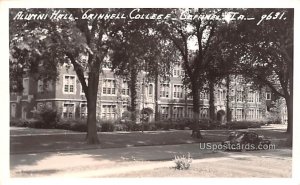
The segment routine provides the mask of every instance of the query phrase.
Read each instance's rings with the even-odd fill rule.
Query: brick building
[[[61,66],[58,80],[53,82],[47,82],[46,87],[41,80],[37,81],[32,77],[24,76],[23,81],[23,85],[24,89],[22,93],[11,93],[10,100],[10,114],[11,118],[15,118],[28,119],[34,117],[34,112],[40,110],[44,107],[55,109],[60,113],[62,119],[84,119],[87,115],[87,110],[86,99],[78,79],[75,72],[72,68],[68,69],[64,66]],[[272,99],[272,94],[266,87],[259,90],[253,90],[251,84],[244,84],[241,77],[232,77],[229,90],[229,105],[231,112],[232,120],[261,120],[265,118],[268,104]],[[182,81],[183,69],[178,65],[173,67],[172,71],[172,75],[168,81],[159,81],[157,90],[158,94],[157,106],[160,119],[168,119],[193,118],[193,111],[192,98],[189,94],[189,90],[185,88]],[[97,108],[97,119],[120,119],[130,103],[130,91],[128,85],[124,79],[117,77],[108,68],[104,68],[99,80]],[[137,109],[141,112],[148,114],[148,121],[154,120],[155,110],[155,83],[142,83],[145,81],[143,71],[138,75],[137,96]],[[221,122],[225,122],[227,90],[223,84],[215,86],[215,110],[216,118]],[[209,92],[204,91],[199,94],[200,104],[200,119],[205,119],[209,118]],[[281,119],[286,119],[286,116]]]

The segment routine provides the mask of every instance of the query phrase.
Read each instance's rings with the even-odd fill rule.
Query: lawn
[[[148,131],[143,133],[138,131],[134,132],[121,132],[99,133],[100,145],[88,145],[84,142],[85,138],[85,133],[66,131],[67,132],[61,131],[56,132],[45,129],[38,129],[26,128],[22,129],[11,129],[10,145],[11,153],[25,153],[51,151],[70,150],[82,149],[105,148],[116,148],[136,146],[170,145],[175,144],[182,144],[197,143],[201,142],[205,143],[210,142],[219,142],[225,139],[232,130],[207,130],[201,131],[204,138],[202,140],[193,138],[190,136],[191,132],[190,130],[181,130],[159,131]],[[277,144],[288,137],[284,129],[267,129],[260,128],[256,129],[250,129],[269,138],[278,140]]]

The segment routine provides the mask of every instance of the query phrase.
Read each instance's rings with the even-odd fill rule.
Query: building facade
[[[23,93],[11,93],[10,100],[10,118],[30,119],[34,117],[35,112],[45,108],[57,110],[62,119],[85,119],[87,116],[87,105],[85,96],[75,72],[62,65],[57,81],[48,82],[45,84],[41,81],[25,75],[23,81]],[[158,80],[158,84],[151,82],[145,83],[145,73],[141,72],[138,76],[137,91],[137,108],[140,113],[147,114],[147,121],[153,121],[156,113],[160,119],[170,119],[193,118],[193,109],[192,98],[190,95],[190,90],[183,85],[182,78],[184,71],[180,66],[174,66],[172,73],[168,81],[164,81]],[[232,77],[228,91],[224,84],[216,85],[214,91],[216,119],[221,122],[225,122],[226,113],[227,93],[229,93],[229,104],[232,120],[263,120],[266,116],[268,109],[268,105],[272,99],[272,93],[266,88],[262,88],[258,90],[253,89],[251,85],[243,82],[242,78],[238,77]],[[105,68],[100,76],[97,101],[97,119],[113,119],[111,120],[121,119],[130,104],[130,90],[127,81],[117,76],[109,69]],[[199,94],[200,106],[199,119],[209,119],[209,92],[204,91]],[[155,102],[155,91],[157,88],[158,98]],[[156,102],[158,107],[158,112],[155,112]]]

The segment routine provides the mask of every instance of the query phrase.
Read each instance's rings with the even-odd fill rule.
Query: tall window
[[[168,84],[160,84],[160,97],[165,98],[169,98],[170,85]]]
[[[76,81],[75,75],[66,75],[65,74],[63,83],[64,85],[64,93],[69,94],[75,94],[75,79]]]
[[[63,106],[63,118],[74,118],[75,116],[75,104],[73,103],[64,103]]]
[[[80,106],[80,118],[84,119],[87,118],[88,113],[87,108],[87,103],[81,103]]]
[[[208,108],[200,108],[200,117],[203,118],[208,118],[209,117],[208,114]]]
[[[161,115],[162,119],[168,119],[169,117],[169,107],[167,106],[161,106]]]
[[[123,81],[122,86],[122,95],[127,96],[129,95],[129,90],[128,83],[125,81]]]
[[[266,100],[271,100],[271,94],[272,93],[268,92],[266,94]]]
[[[251,91],[248,93],[248,102],[254,102],[255,98],[255,93]]]
[[[102,105],[102,118],[105,119],[115,119],[116,117],[116,105]]]
[[[152,96],[153,94],[153,84],[150,84],[148,88],[149,88],[148,90],[149,94],[148,92],[149,96]]]
[[[261,109],[256,109],[256,119],[260,119],[261,117]]]
[[[255,119],[255,110],[253,109],[249,109],[248,112],[248,116],[246,116],[250,119]]]
[[[173,107],[173,118],[179,118],[183,117],[184,114],[182,113],[184,113],[183,108],[184,107]]]
[[[29,91],[29,78],[23,78],[23,95],[28,95]]]
[[[243,91],[239,90],[238,89],[236,96],[236,101],[239,102],[243,102]]]
[[[11,103],[11,117],[14,118],[16,117],[16,103]]]
[[[259,92],[256,92],[256,102],[260,102],[260,96]]]
[[[188,107],[187,110],[187,117],[189,118],[193,118],[193,107]]]
[[[242,120],[243,118],[243,114],[244,110],[242,109],[236,109],[236,119],[238,120]]]
[[[116,81],[113,79],[104,79],[103,84],[103,95],[116,95]]]
[[[173,94],[174,98],[183,98],[183,85],[174,85],[173,88],[174,86],[173,90]]]

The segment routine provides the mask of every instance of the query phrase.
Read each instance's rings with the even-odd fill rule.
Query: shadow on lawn
[[[201,140],[194,139],[190,137],[190,131],[184,130],[186,131],[156,132],[150,132],[115,133],[117,134],[107,133],[101,133],[99,137],[101,144],[99,145],[86,145],[84,141],[85,137],[85,134],[68,135],[24,136],[12,137],[10,142],[11,150],[10,162],[10,169],[15,170],[22,166],[34,166],[46,161],[50,158],[57,156],[60,156],[63,160],[65,156],[65,163],[76,163],[76,161],[68,161],[69,156],[81,155],[92,160],[96,163],[105,160],[116,163],[126,161],[143,160],[147,159],[148,161],[167,160],[173,159],[175,155],[186,155],[188,151],[193,158],[225,157],[233,154],[230,152],[218,152],[208,151],[203,153],[199,152],[199,148],[194,148],[199,145],[179,145],[167,146],[174,144],[182,144],[219,141],[225,139],[231,130],[226,130],[212,131],[214,130],[201,131],[205,139]],[[258,129],[249,129],[270,138],[286,138],[287,134],[281,129],[270,129],[266,130]],[[260,151],[256,152],[246,152],[247,155],[259,155]],[[130,146],[148,146],[146,147],[128,147]],[[104,150],[91,150],[99,148],[106,149]],[[277,155],[282,157],[282,154],[277,154],[275,153],[271,155]],[[50,171],[55,169],[45,169]]]

